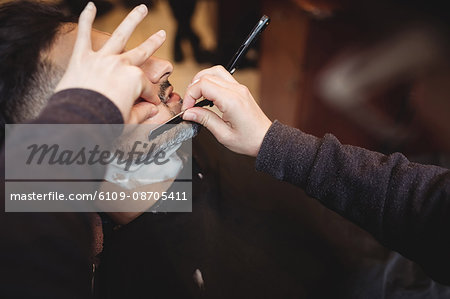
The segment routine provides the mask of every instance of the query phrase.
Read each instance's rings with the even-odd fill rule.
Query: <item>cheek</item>
[[[154,97],[158,97],[158,96],[160,89],[160,85],[153,84],[149,84],[151,85],[151,93]]]
[[[150,87],[150,95],[152,98],[152,100],[156,100],[159,99],[158,95],[160,91],[160,84],[156,84],[152,82],[150,76],[149,78],[149,74],[144,70],[144,74],[149,83]]]
[[[152,65],[147,62],[140,66],[140,67],[143,71],[145,75],[151,83],[156,84],[154,83],[158,83],[159,80],[155,79],[155,70],[152,66]]]

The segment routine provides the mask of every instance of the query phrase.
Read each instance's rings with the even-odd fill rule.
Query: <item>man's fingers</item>
[[[139,124],[152,117],[156,115],[159,111],[157,106],[148,102],[144,101],[136,104],[132,107],[129,120],[128,123],[131,124]]]
[[[129,39],[131,35],[137,26],[144,18],[147,14],[148,11],[146,6],[142,4],[133,9],[115,30],[108,41],[105,44],[100,51],[106,54],[117,54],[121,53]]]
[[[185,111],[183,115],[183,119],[185,120],[197,122],[205,127],[215,136],[218,141],[222,143],[224,139],[228,138],[230,135],[230,128],[217,114],[210,110],[203,108],[199,107],[195,107]]]
[[[91,41],[91,35],[92,25],[95,18],[96,13],[96,9],[95,5],[90,1],[80,15],[78,24],[77,37],[74,48],[74,53],[81,53],[87,50],[92,50]]]
[[[123,57],[127,57],[128,61],[132,64],[138,66],[142,65],[145,61],[159,49],[164,42],[166,37],[166,34],[164,30],[161,30],[149,37],[147,40],[137,47],[127,52],[122,54]]]

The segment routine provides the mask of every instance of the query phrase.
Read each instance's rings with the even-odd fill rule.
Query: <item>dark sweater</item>
[[[366,228],[387,245],[401,252],[422,264],[435,278],[448,283],[448,276],[445,272],[448,261],[448,247],[443,228],[448,228],[448,207],[445,203],[445,179],[449,177],[445,169],[409,163],[402,155],[385,156],[353,147],[343,147],[331,135],[321,140],[275,122],[267,135],[257,161],[257,168],[266,171],[279,178],[298,184],[327,205]],[[90,292],[91,263],[89,259],[92,232],[85,213],[5,213],[0,211],[0,255],[2,259],[0,297],[87,298]],[[54,95],[36,123],[121,123],[122,119],[119,111],[109,100],[97,93],[84,90],[69,90]],[[365,182],[368,187],[379,192],[368,191],[354,184],[356,180]],[[369,167],[377,168],[377,173],[369,175]],[[413,208],[427,204],[420,212]],[[407,188],[413,188],[414,192],[406,193]],[[299,163],[286,163],[298,159]],[[323,169],[328,165],[328,173]],[[0,190],[3,198],[5,190]],[[4,169],[4,158],[1,165]],[[365,169],[363,177],[361,169]]]
[[[84,213],[6,213],[3,206],[0,215],[0,254],[1,258],[0,277],[0,298],[87,298],[91,296],[92,263],[91,259],[93,239],[90,214]],[[60,92],[52,96],[47,106],[42,113],[33,123],[62,124],[82,124],[95,123],[99,124],[124,123],[121,114],[114,104],[101,94],[88,90],[73,89]],[[3,148],[1,152],[2,184],[1,197],[4,205],[4,174],[5,158]],[[72,134],[68,134],[67,138],[77,138]],[[38,143],[40,136],[33,136]],[[92,136],[101,140],[103,136]]]
[[[450,285],[450,241],[450,170],[438,167],[409,162],[403,155],[397,153],[387,156],[354,146],[343,145],[332,135],[326,134],[323,139],[314,137],[275,121],[265,136],[256,161],[256,169],[270,174],[278,179],[297,185],[326,206],[352,221],[375,236],[382,244],[419,263],[434,280]]]

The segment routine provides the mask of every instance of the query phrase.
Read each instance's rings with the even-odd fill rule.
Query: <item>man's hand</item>
[[[258,154],[262,141],[267,131],[271,125],[271,121],[267,117],[260,108],[246,86],[239,84],[222,66],[217,66],[212,68],[201,71],[194,77],[193,82],[187,89],[183,104],[183,110],[188,109],[183,116],[184,120],[194,121],[201,124],[211,131],[218,141],[231,150],[238,153],[254,156]],[[202,97],[211,100],[223,114],[222,117],[207,109],[196,107],[192,108],[196,100]]]
[[[132,10],[116,29],[110,38],[98,52],[92,51],[91,37],[92,24],[95,18],[96,10],[94,4],[90,2],[81,14],[79,20],[77,37],[74,48],[67,70],[57,87],[55,91],[71,88],[80,88],[94,90],[108,97],[120,110],[126,123],[131,122],[135,123],[142,117],[149,117],[157,113],[154,105],[160,102],[139,104],[132,109],[133,102],[140,97],[144,99],[150,99],[151,86],[143,71],[139,67],[164,43],[166,34],[162,30],[151,36],[139,46],[129,51],[124,51],[125,45],[136,27],[148,13],[145,5],[141,5]]]

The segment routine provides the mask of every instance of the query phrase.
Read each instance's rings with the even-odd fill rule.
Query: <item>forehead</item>
[[[45,53],[45,56],[61,68],[66,69],[71,56],[76,39],[78,30],[78,25],[74,23],[69,23],[71,24],[66,24],[61,27],[52,45],[51,49]],[[99,50],[106,42],[109,38],[111,34],[94,29],[93,29],[91,33],[92,49],[95,51]]]

